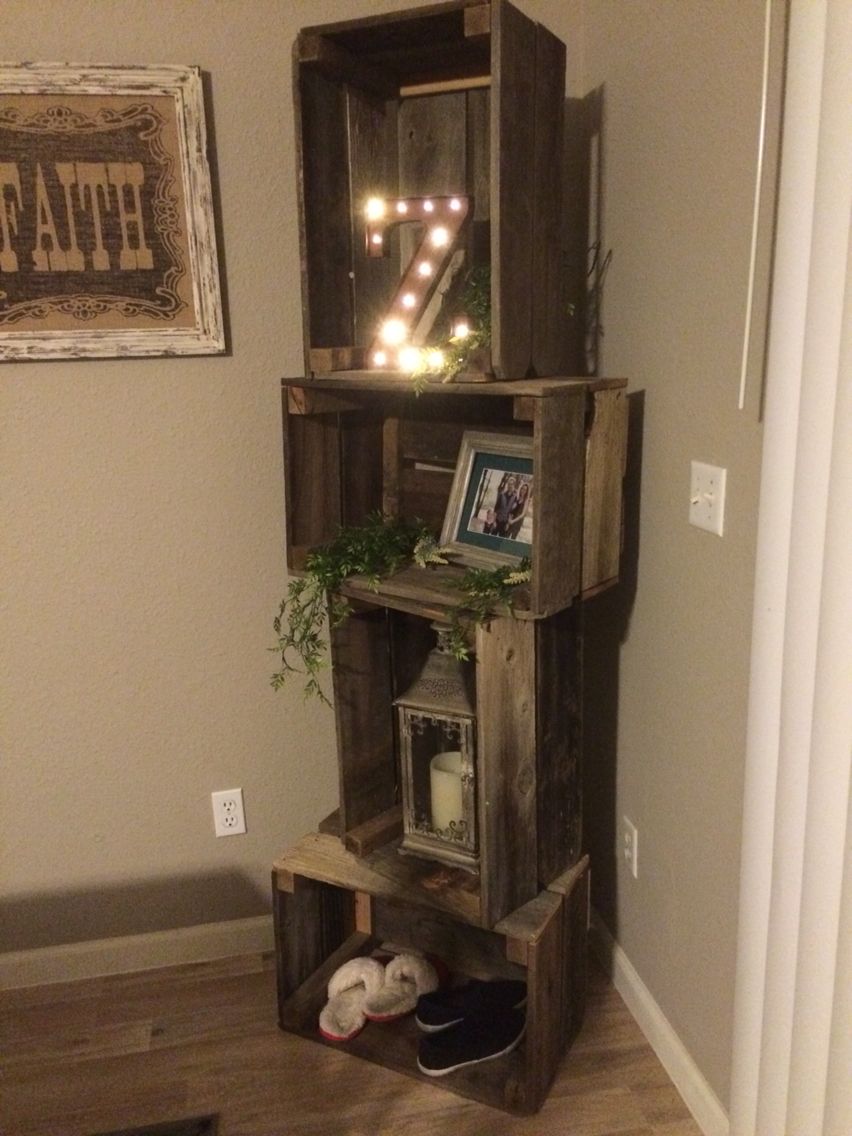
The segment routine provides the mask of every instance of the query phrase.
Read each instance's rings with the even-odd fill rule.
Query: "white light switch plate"
[[[720,536],[723,536],[726,484],[726,469],[695,461],[691,461],[691,474],[689,524]]]

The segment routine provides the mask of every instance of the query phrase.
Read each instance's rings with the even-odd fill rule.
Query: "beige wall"
[[[210,74],[232,354],[227,358],[4,365],[1,371],[4,493],[3,732],[0,847],[0,925],[6,949],[253,915],[267,909],[269,860],[336,803],[332,721],[329,711],[268,689],[270,620],[284,584],[278,376],[301,371],[289,49],[298,26],[403,5],[349,0],[62,0],[6,0],[3,45],[6,59],[197,63]],[[758,108],[762,5],[759,1],[525,0],[519,5],[568,40],[571,93],[606,85],[605,243],[615,253],[605,296],[603,372],[630,377],[636,423],[626,584],[589,609],[589,839],[596,865],[596,902],[635,966],[723,1102],[727,1099],[747,664],[760,433],[753,396],[745,413],[736,410]],[[729,500],[723,541],[686,525],[690,458],[728,467]],[[239,785],[245,790],[249,835],[225,841],[213,838],[209,793]],[[640,878],[634,882],[616,863],[618,821],[623,812],[640,828]]]
[[[587,834],[592,853],[594,903],[723,1104],[728,1097],[749,644],[761,431],[758,422],[758,380],[752,379],[745,411],[737,410],[760,101],[764,4],[758,0],[584,0],[579,25],[582,79],[577,94],[604,85],[604,241],[614,256],[604,292],[602,372],[630,377],[636,430],[631,441],[628,541],[623,588],[590,605],[587,614]],[[687,524],[690,459],[728,468],[726,533],[722,540]],[[639,879],[633,880],[618,857],[620,822],[625,813],[639,828]],[[559,34],[579,23],[559,0],[534,6]]]
[[[302,369],[289,49],[296,27],[314,12],[312,4],[130,0],[12,0],[4,6],[4,59],[197,64],[209,73],[232,353],[222,358],[2,364],[3,574],[3,721],[0,934],[6,949],[252,915],[268,910],[271,858],[334,807],[336,792],[332,714],[293,691],[276,695],[269,686],[271,621],[285,585],[279,377]],[[210,792],[237,786],[244,789],[249,835],[225,840],[213,837]]]

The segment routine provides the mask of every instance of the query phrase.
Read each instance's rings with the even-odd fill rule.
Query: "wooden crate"
[[[411,1017],[389,1024],[370,1024],[359,1036],[339,1048],[357,1056],[503,1110],[524,1114],[540,1109],[563,1054],[581,1025],[585,1001],[588,894],[588,858],[489,931],[463,926],[456,919],[411,901],[407,879],[389,876],[381,860],[374,866],[347,854],[333,837],[313,833],[274,863],[273,889],[278,985],[279,1024],[283,1029],[327,1045],[316,1028],[330,977],[349,958],[367,954],[385,942],[438,955],[455,975],[480,978],[515,977],[528,982],[527,1027],[522,1046],[506,1057],[442,1077],[438,1082],[422,1076],[415,1065],[419,1032]]]
[[[533,897],[579,859],[582,840],[582,797],[581,774],[582,719],[580,700],[582,659],[578,606],[541,621],[499,618],[477,629],[475,641],[476,772],[478,872],[441,867],[429,860],[401,856],[397,850],[402,826],[399,802],[400,750],[392,704],[420,670],[435,639],[428,619],[383,607],[363,605],[331,634],[339,771],[339,805],[335,830],[346,848],[361,857],[380,852],[386,872],[405,875],[410,892],[417,900],[487,928]]]
[[[465,430],[515,432],[532,438],[536,504],[532,554],[533,578],[529,590],[518,597],[516,613],[540,619],[569,605],[578,597],[616,582],[621,545],[621,503],[626,450],[627,405],[624,380],[547,379],[485,384],[430,384],[420,396],[385,379],[350,377],[317,380],[283,379],[287,553],[290,570],[301,571],[309,549],[332,540],[342,526],[360,524],[372,512],[423,520],[437,535],[441,531],[462,436]],[[437,572],[412,569],[382,583],[378,599],[383,603],[434,617],[458,602],[458,568]],[[345,590],[376,603],[374,594],[354,580]]]
[[[583,266],[568,268],[565,197],[566,173],[562,162],[565,96],[565,44],[504,0],[452,0],[441,4],[304,29],[294,45],[294,91],[299,178],[306,375],[361,369],[367,348],[396,287],[411,250],[409,233],[396,238],[388,258],[367,256],[362,211],[368,198],[463,194],[473,199],[463,245],[467,265],[491,267],[492,354],[480,377],[505,378],[582,373]]]

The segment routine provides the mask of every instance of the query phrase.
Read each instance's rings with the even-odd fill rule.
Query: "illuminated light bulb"
[[[408,211],[408,207],[407,202],[403,201],[398,201],[396,205],[396,209],[399,214],[406,214]]]
[[[453,336],[458,339],[465,339],[470,333],[470,329],[469,324],[465,321],[458,321],[453,327]]]
[[[461,210],[461,201],[457,198],[452,198],[449,203],[449,206],[451,210],[456,212]]]
[[[421,359],[421,353],[418,348],[411,346],[407,346],[400,351],[398,357],[399,366],[401,370],[409,371],[413,371],[419,366]]]
[[[379,233],[374,233],[371,238],[372,243],[375,245],[381,245],[383,242],[383,236]]]
[[[379,220],[385,215],[386,205],[382,199],[376,198],[372,198],[367,201],[365,208],[365,214],[368,220]]]
[[[415,294],[410,292],[404,294],[401,298],[401,302],[404,307],[408,309],[414,308],[416,301]]]
[[[431,349],[427,352],[426,361],[429,369],[433,371],[438,371],[442,369],[444,364],[444,355],[439,349]]]
[[[425,212],[432,213],[434,210],[434,203],[430,200],[425,200],[423,203],[423,208]]]
[[[443,227],[436,227],[430,231],[430,239],[432,244],[436,247],[445,247],[449,242],[449,233],[447,229]]]
[[[407,329],[405,324],[402,320],[392,318],[385,321],[380,330],[380,337],[385,344],[392,345],[397,345],[403,342],[406,336]]]
[[[420,276],[425,277],[431,276],[433,269],[431,263],[427,261],[422,261],[419,265],[417,270]]]
[[[376,366],[384,366],[387,362],[387,354],[383,351],[376,351],[373,356],[373,361]]]

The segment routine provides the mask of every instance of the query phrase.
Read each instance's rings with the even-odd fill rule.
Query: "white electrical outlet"
[[[721,537],[723,535],[726,482],[726,469],[695,461],[691,461],[691,472],[689,520],[690,525],[703,529]]]
[[[217,837],[238,835],[246,833],[246,828],[242,788],[235,788],[230,790],[215,792],[211,795],[214,819],[215,833]]]
[[[638,829],[628,817],[624,816],[622,828],[622,853],[631,873],[634,878],[638,878]]]

